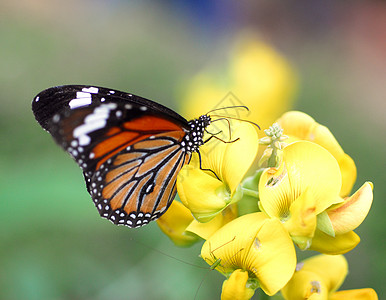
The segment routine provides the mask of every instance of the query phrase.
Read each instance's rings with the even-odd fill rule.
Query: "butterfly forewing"
[[[101,216],[107,218],[115,223],[133,227],[141,226],[158,217],[168,208],[176,193],[175,186],[176,177],[180,169],[191,157],[180,144],[189,129],[188,122],[172,110],[146,99],[134,95],[99,87],[77,86],[64,86],[49,89],[40,93],[33,101],[33,111],[37,120],[42,127],[51,133],[57,143],[69,153],[83,170],[85,176],[87,187]]]
[[[50,127],[47,123],[49,123],[54,115],[62,111],[66,108],[74,109],[78,107],[87,106],[91,104],[99,104],[108,101],[125,104],[129,103],[139,107],[145,107],[150,110],[173,119],[177,123],[186,126],[187,122],[184,118],[172,110],[162,105],[142,97],[136,95],[102,87],[79,85],[66,85],[47,89],[38,94],[34,99],[32,105],[32,109],[36,119],[43,128],[49,131]]]

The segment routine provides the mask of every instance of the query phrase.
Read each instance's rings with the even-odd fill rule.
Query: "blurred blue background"
[[[225,66],[230,44],[239,31],[245,28],[277,49],[294,67],[301,81],[294,108],[309,114],[332,131],[346,152],[355,160],[358,170],[357,189],[366,179],[375,183],[373,206],[366,220],[356,231],[361,236],[361,243],[347,255],[350,271],[342,289],[374,287],[382,300],[385,290],[386,267],[385,252],[385,182],[386,42],[386,3],[382,1],[354,1],[346,2],[301,0],[296,2],[243,0],[239,1],[100,1],[1,0],[0,7],[0,299],[193,299],[201,281],[205,278],[196,299],[219,299],[223,277],[219,274],[185,265],[148,248],[137,241],[186,261],[207,267],[198,257],[200,245],[187,249],[176,248],[161,232],[155,223],[140,229],[132,230],[115,226],[100,218],[86,191],[80,169],[36,123],[31,111],[31,99],[44,88],[64,84],[88,84],[104,86],[131,92],[159,102],[178,111],[182,104],[176,95],[181,84],[209,65]]]

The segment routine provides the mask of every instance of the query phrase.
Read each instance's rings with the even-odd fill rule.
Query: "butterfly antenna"
[[[215,121],[226,120],[228,124],[229,139],[232,139],[231,134],[231,129],[230,122],[227,118],[223,117],[212,121],[212,123],[217,122]]]
[[[212,135],[212,136],[208,138],[208,139],[204,141],[204,144],[208,142],[213,138],[214,138],[224,143],[233,143],[239,140],[241,138],[237,138],[233,140],[229,141],[225,141],[218,137],[214,135]]]
[[[204,128],[205,132],[211,135],[217,135],[221,133],[223,131],[221,130],[220,130],[216,133],[209,132],[205,127],[205,130]]]
[[[217,108],[209,111],[205,114],[210,114],[210,113],[215,111],[227,109],[234,108],[242,108],[247,110],[248,112],[249,110],[250,109],[246,106],[242,105],[237,105],[239,106],[232,106]]]
[[[251,121],[247,120],[234,117],[219,115],[212,115],[213,117],[217,117],[221,118],[230,119],[236,120],[249,123],[255,126],[260,130],[261,130],[260,126],[257,124]],[[217,121],[215,120],[211,122]]]

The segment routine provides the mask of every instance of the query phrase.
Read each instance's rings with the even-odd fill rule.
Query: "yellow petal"
[[[347,261],[343,255],[321,255],[317,255],[304,260],[300,271],[308,271],[313,272],[317,274],[321,277],[329,292],[338,290],[337,289],[341,286],[347,275],[348,271],[348,265]]]
[[[340,195],[345,196],[349,194],[354,184],[356,179],[357,173],[356,167],[354,162],[350,156],[343,152],[343,150],[327,127],[317,124],[314,129],[312,134],[315,136],[314,142],[320,145],[326,149],[334,156],[338,163],[341,171],[342,181],[342,185]]]
[[[287,232],[281,223],[276,219],[270,219],[263,213],[259,212],[242,216],[232,221],[221,228],[210,237],[204,244],[201,251],[201,255],[206,262],[211,265],[219,261],[221,262],[215,269],[224,274],[230,274],[237,269],[249,270],[250,278],[258,281],[261,287],[268,295],[272,295],[282,288],[291,277],[294,271],[296,263],[296,256],[293,244]]]
[[[197,237],[185,232],[186,227],[192,222],[193,218],[190,212],[184,205],[177,201],[173,201],[167,212],[160,217],[157,221],[157,223],[161,230],[178,246],[189,246],[198,241]]]
[[[290,183],[286,163],[282,163],[279,168],[275,173],[275,169],[266,169],[263,173],[260,178],[259,185],[259,198],[260,196],[259,206],[261,206],[261,210],[268,214],[271,217],[276,217],[284,221],[288,219],[289,215],[289,209],[293,201],[299,196],[297,194],[295,199],[293,195],[294,192]]]
[[[332,237],[323,232],[316,230],[309,250],[314,250],[325,254],[329,254],[333,255],[338,254],[342,254],[346,253],[356,247],[356,245],[360,242],[360,238],[355,232],[351,231],[344,234],[338,235]]]
[[[192,221],[186,229],[186,231],[197,235],[206,240],[212,235],[219,229],[226,224],[237,217],[237,207],[234,205],[230,205],[218,215],[208,222],[204,223],[199,222],[195,220]]]
[[[346,198],[342,203],[335,205],[330,209],[326,210],[330,219],[336,234],[341,234],[346,233],[353,230],[359,226],[363,221],[367,215],[370,209],[372,203],[373,197],[372,190],[373,186],[371,182],[366,182],[363,186],[350,197]]]
[[[309,189],[307,188],[292,204],[290,207],[290,216],[288,220],[283,224],[286,228],[293,237],[313,237],[316,226],[317,221],[316,212],[315,214],[316,208],[315,199]]]
[[[248,276],[248,272],[238,269],[231,274],[228,280],[224,281],[222,288],[221,300],[249,300],[253,295],[255,290],[247,287]]]
[[[290,111],[283,114],[276,122],[279,123],[285,134],[289,136],[292,136],[298,140],[307,140],[311,141],[311,133],[314,126],[316,122],[313,118],[306,114],[302,112],[298,111]]]
[[[252,271],[254,272],[258,279],[261,287],[265,293],[271,296],[277,293],[288,281],[291,277],[296,266],[296,255],[294,247],[286,231],[280,222],[276,219],[270,219],[265,222],[255,238],[253,245],[250,250],[249,260]]]
[[[278,170],[268,169],[262,175],[259,185],[260,200],[263,208],[271,217],[277,217],[285,220],[289,215],[289,209],[293,202],[307,189],[315,199],[315,213],[316,215],[323,211],[328,207],[337,202],[337,197],[341,187],[341,176],[338,164],[334,158],[327,150],[316,144],[305,141],[299,141],[291,144],[284,148],[283,153],[283,160],[282,164]]]
[[[317,123],[313,118],[306,114],[302,112],[298,111],[290,111],[282,115],[277,121],[283,129],[285,134],[299,140],[304,140],[313,142],[318,144],[327,150],[335,157],[340,157],[344,153],[342,149],[337,141],[328,128],[324,126]]]
[[[201,222],[207,222],[213,218],[231,202],[230,194],[227,191],[225,186],[222,182],[201,170],[193,167],[189,165],[185,165],[178,174],[177,181],[177,189],[182,203],[191,211],[195,218]]]
[[[208,222],[204,223],[199,222],[195,220],[192,221],[186,229],[186,231],[190,232],[199,236],[205,240],[207,239],[220,228],[222,227],[223,223],[223,219],[222,214],[218,214],[217,216]]]
[[[306,299],[311,300],[328,300],[328,289],[325,284],[322,278],[317,274],[313,272],[307,271],[302,271],[300,272],[295,272],[294,276],[291,279],[281,291],[283,297],[287,300],[302,300]]]
[[[307,140],[318,144],[330,152],[334,156],[338,163],[341,171],[342,181],[342,185],[340,193],[341,196],[346,196],[351,190],[355,182],[357,173],[355,163],[343,150],[333,135],[328,128],[318,123],[311,117],[304,113],[297,111],[291,111],[286,113],[279,119],[277,121],[285,131],[283,133],[291,137],[287,142],[288,143],[298,140]]]
[[[223,120],[219,122],[213,122],[208,131],[213,132],[221,132],[221,135],[215,135],[223,141],[213,138],[200,148],[202,160],[202,168],[212,170],[229,189],[233,194],[255,159],[258,149],[258,137],[256,127],[248,123],[235,120],[229,120],[231,126],[229,131],[229,123]],[[227,143],[229,140],[234,142]]]
[[[294,300],[312,299],[325,300],[329,299],[329,295],[331,291],[335,291],[343,282],[347,274],[348,267],[347,262],[343,256],[316,255],[299,263],[293,276],[286,286],[282,289],[282,293],[285,299]]]
[[[310,134],[310,141],[314,142],[318,144],[330,152],[336,159],[343,155],[344,153],[343,149],[341,147],[329,129],[325,126],[319,124],[315,122],[314,128],[313,129]]]
[[[339,291],[332,294],[329,298],[329,300],[348,300],[346,299],[355,300],[378,300],[378,296],[374,289],[369,288],[365,288],[363,289],[347,290],[343,291]]]
[[[337,159],[341,170],[342,178],[342,186],[340,194],[341,197],[345,197],[345,196],[349,195],[356,180],[357,176],[357,172],[355,163],[352,158],[348,155],[344,153],[339,159]]]

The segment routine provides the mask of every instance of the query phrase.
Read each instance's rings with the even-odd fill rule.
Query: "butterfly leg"
[[[229,141],[225,141],[221,139],[214,135],[210,135],[212,136],[210,137],[206,140],[205,139],[204,144],[208,142],[213,138],[214,138],[224,143],[233,143],[239,140],[241,138],[237,138],[233,140]]]
[[[213,173],[218,180],[220,180],[220,179],[214,171],[210,169],[206,169],[202,167],[202,160],[201,156],[200,151],[197,151],[199,158],[199,166],[200,170],[207,171],[209,171]]]

